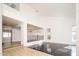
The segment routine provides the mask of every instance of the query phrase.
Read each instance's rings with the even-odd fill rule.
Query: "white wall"
[[[7,6],[3,5],[3,15],[10,17],[23,22],[26,23],[25,25],[26,26],[22,25],[24,24],[21,25],[24,26],[23,28],[25,29],[23,29],[22,29],[23,33],[22,34],[26,33],[26,30],[25,32],[26,28],[25,28],[24,27],[26,27],[27,27],[26,24],[27,26],[27,22],[29,24],[35,25],[39,27],[42,27],[44,30],[44,39],[47,40],[47,28],[51,28],[52,32],[51,30],[52,34],[51,32],[52,37],[50,38],[52,38],[52,42],[63,43],[70,43],[71,41],[71,33],[72,29],[71,31],[72,27],[72,22],[73,22],[75,21],[71,21],[75,18],[73,17],[69,17],[68,15],[68,18],[65,14],[63,17],[63,13],[61,16],[60,14],[54,17],[49,18],[47,17],[42,17],[33,9],[26,4],[20,4],[20,9],[21,10],[17,11]],[[23,38],[21,38],[25,40],[26,46],[27,44],[27,40],[26,40]],[[30,45],[35,43],[33,42],[34,43],[30,43]]]
[[[46,25],[45,26],[49,26],[51,28],[51,41],[49,42],[64,43],[64,44],[71,44],[72,36],[71,36],[72,35],[72,26],[74,22],[73,22],[76,19],[72,17],[72,18],[71,17],[64,16],[63,15],[61,16],[60,15],[55,17],[48,17],[48,18],[44,18],[47,21],[47,23],[45,23]],[[49,21],[49,20],[51,20]],[[48,21],[47,20],[48,20]]]
[[[12,31],[12,41],[15,42],[21,41],[21,30],[16,28],[13,28]]]
[[[43,22],[39,14],[35,12],[35,10],[30,7],[26,4],[21,4],[20,6],[20,10],[21,14],[25,19],[23,20],[27,21],[27,24],[30,24],[35,25],[39,27],[44,28],[45,27]],[[29,46],[35,44],[42,44],[40,43],[44,40],[40,40],[40,41],[31,42],[25,45]]]
[[[4,16],[7,16],[12,18],[16,20],[22,21],[22,23],[26,23],[25,27],[27,27],[27,24],[32,24],[32,25],[35,25],[39,27],[46,28],[46,26],[44,25],[44,21],[42,21],[41,17],[39,15],[38,13],[36,13],[34,9],[30,8],[27,4],[20,4],[20,10],[18,11],[14,9],[13,9],[3,4],[3,14]],[[24,38],[20,38],[25,40],[25,45],[28,45],[27,42],[26,43],[27,39],[26,40]],[[23,32],[23,31],[25,31],[25,28],[24,29],[22,29],[22,32],[23,32],[22,34],[27,32]],[[40,41],[37,41],[37,43]],[[29,43],[31,45],[32,43]],[[23,24],[21,25],[24,26]],[[26,34],[26,36],[28,35]],[[34,44],[34,42],[33,43]],[[22,27],[23,28],[23,27]],[[24,37],[24,36],[23,36]],[[24,42],[24,41],[23,41]]]
[[[79,55],[79,4],[76,4],[76,46],[77,44],[76,49],[77,50],[76,53],[78,57]]]
[[[20,10],[21,14],[25,19],[24,20],[29,24],[35,25],[39,27],[43,27],[41,28],[45,27],[41,18],[39,14],[40,13],[38,13],[33,9],[29,6],[27,5],[29,4],[20,4]]]
[[[0,57],[2,54],[2,7],[0,3]]]
[[[55,42],[59,43],[70,44],[71,43],[72,37],[71,35],[72,31],[71,32],[72,28],[72,20],[70,18],[64,17],[56,17],[56,19],[54,20],[56,20],[54,24],[55,25],[53,29],[54,29],[53,33],[52,34],[54,33],[54,39],[52,39],[54,43]]]

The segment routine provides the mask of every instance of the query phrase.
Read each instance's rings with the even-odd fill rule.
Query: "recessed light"
[[[36,10],[36,12],[39,12],[39,10]]]

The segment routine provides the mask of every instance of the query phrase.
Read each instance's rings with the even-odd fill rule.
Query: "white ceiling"
[[[21,26],[20,25],[21,22],[9,17],[3,16],[2,17],[3,24],[4,26],[17,27],[17,28]]]
[[[37,12],[42,16],[51,17],[60,16],[58,15],[63,16],[61,15],[68,17],[75,17],[75,4],[73,3],[29,3],[28,5],[32,8],[36,10],[36,12]]]

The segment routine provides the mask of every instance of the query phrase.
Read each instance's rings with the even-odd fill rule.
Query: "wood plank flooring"
[[[40,51],[34,50],[26,47],[20,46],[16,46],[18,47],[13,47],[6,49],[4,49],[3,54],[5,56],[50,56],[50,55]]]

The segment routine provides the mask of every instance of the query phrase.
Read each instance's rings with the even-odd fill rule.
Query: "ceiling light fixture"
[[[39,10],[36,10],[36,12],[39,12]]]

